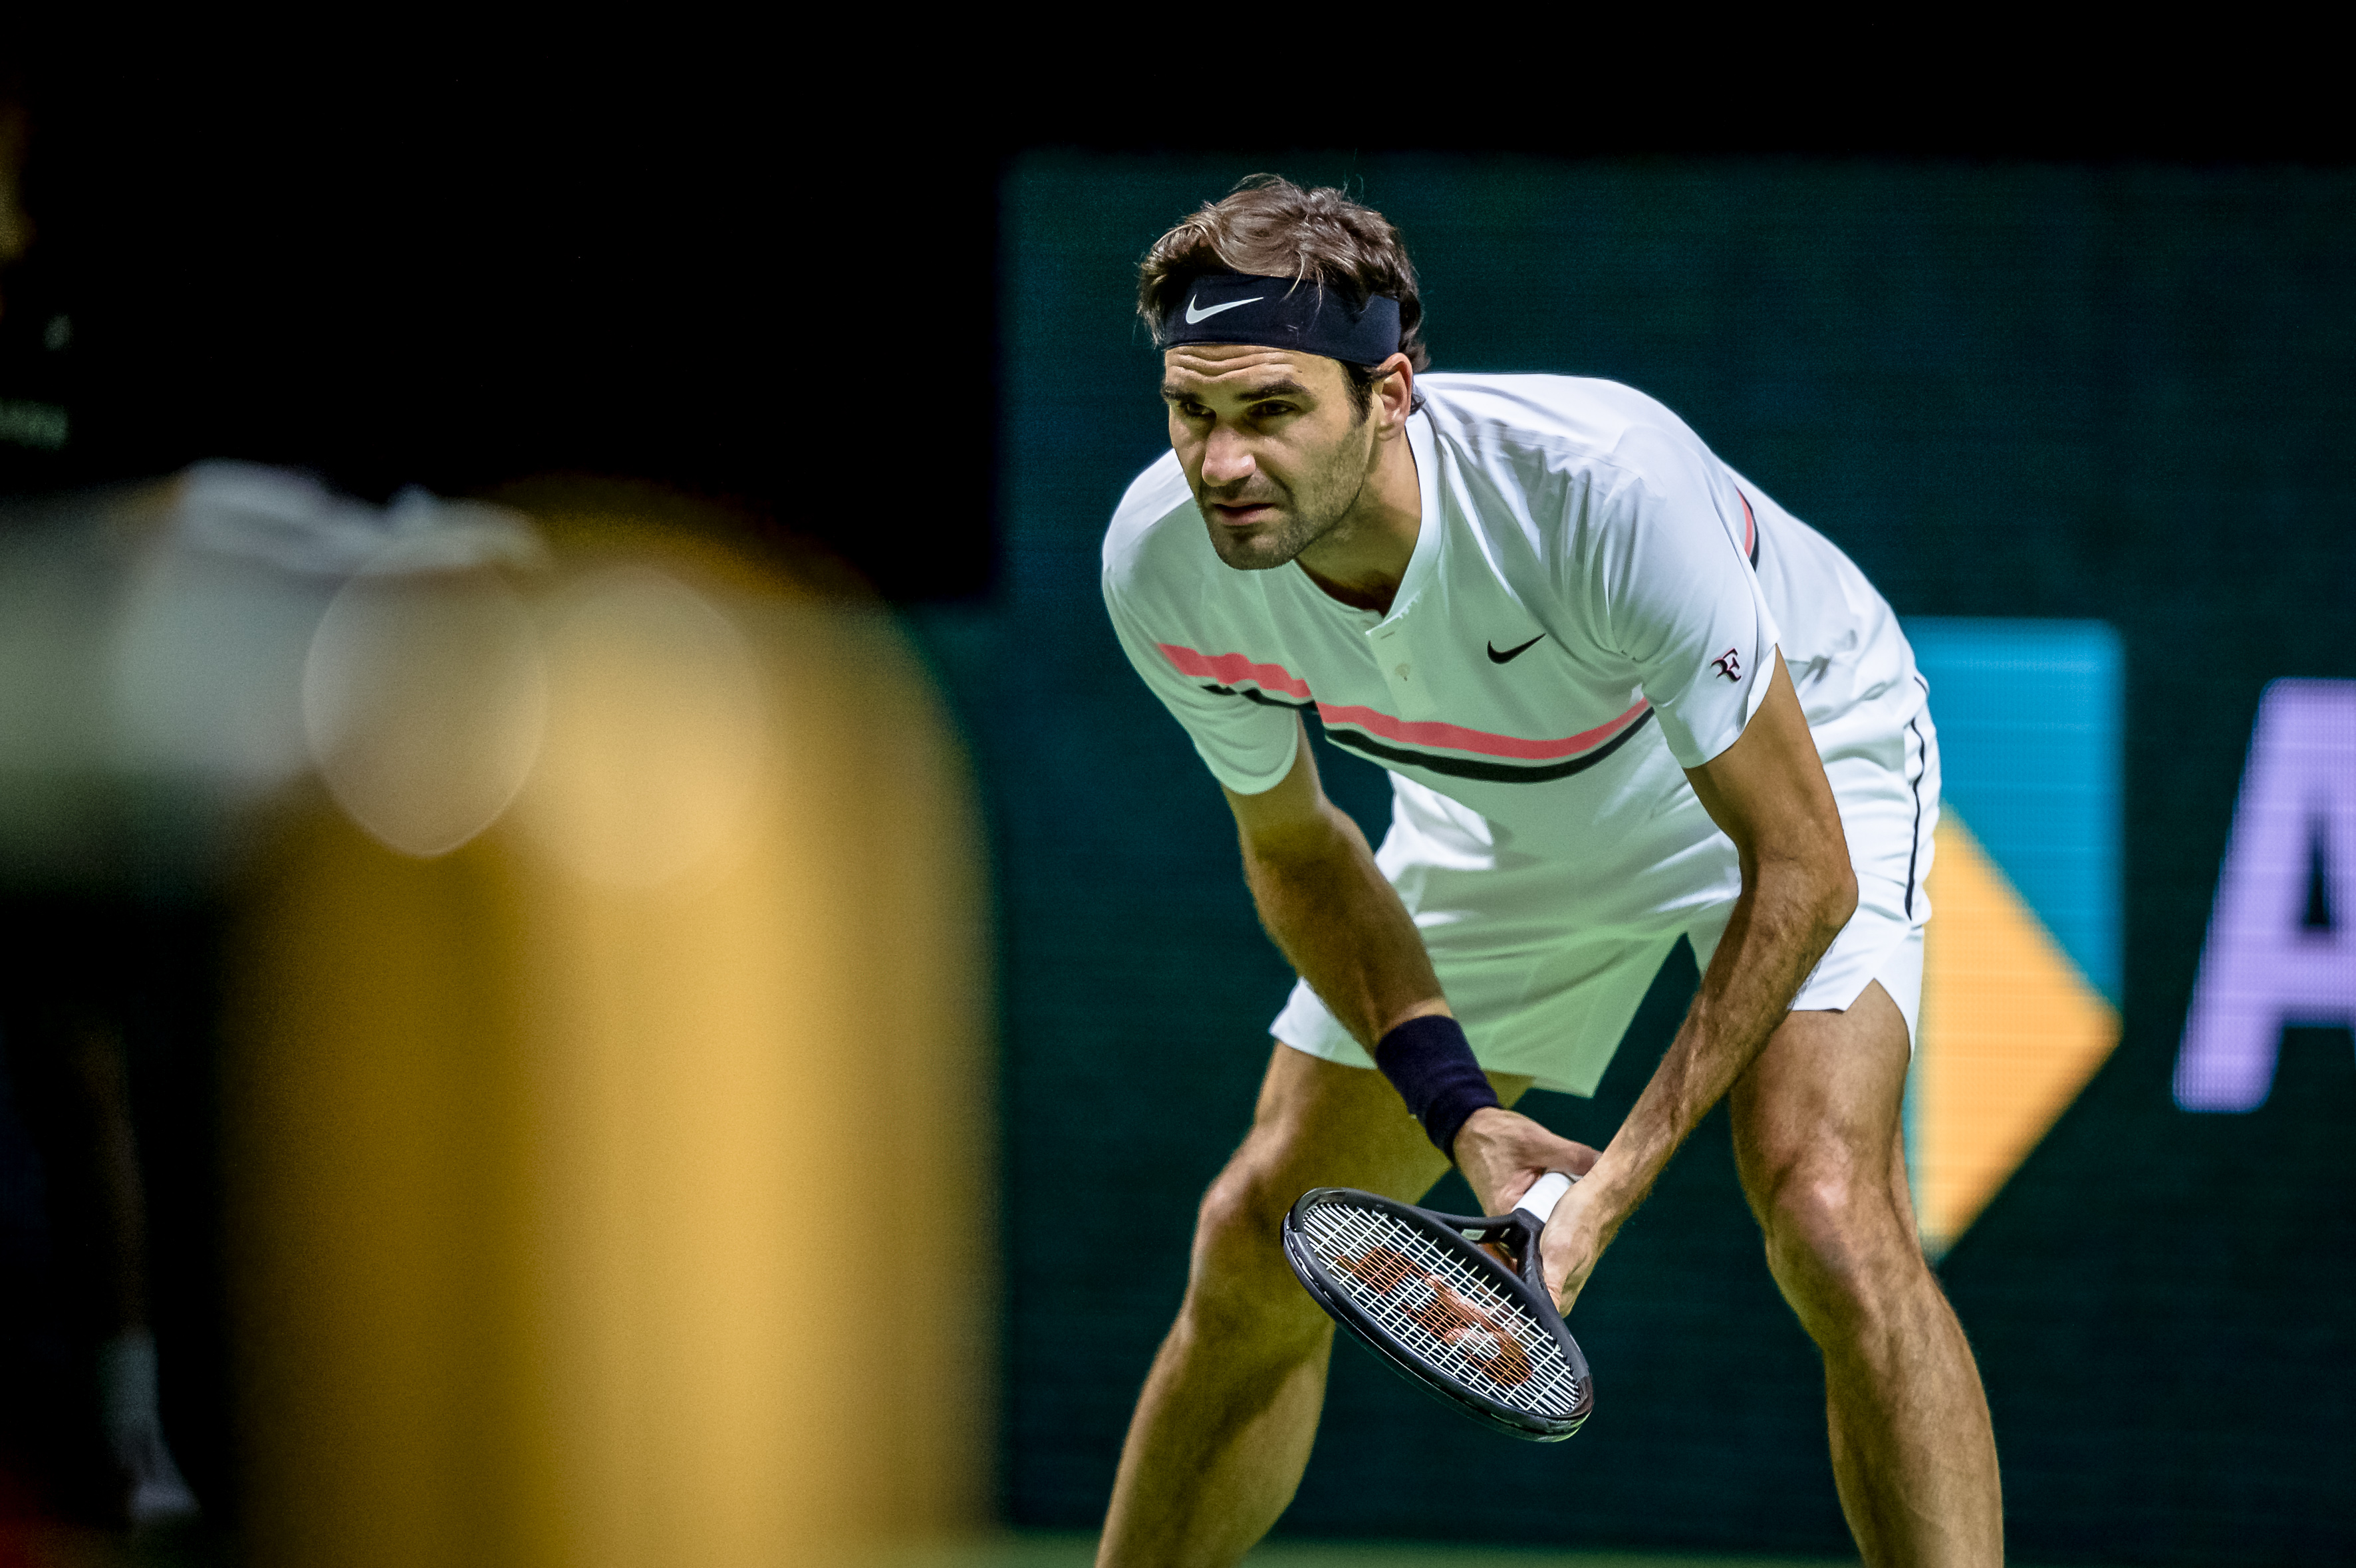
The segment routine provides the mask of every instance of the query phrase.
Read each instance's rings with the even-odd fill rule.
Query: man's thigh
[[[1845,1011],[1800,1011],[1790,1014],[1733,1089],[1730,1101],[1737,1158],[1747,1198],[1764,1225],[1780,1193],[1794,1179],[1888,1195],[1876,1211],[1913,1228],[1903,1161],[1902,1103],[1911,1055],[1906,1017],[1877,980]]]

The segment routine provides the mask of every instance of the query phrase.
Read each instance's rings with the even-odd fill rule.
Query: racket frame
[[[1494,1430],[1529,1441],[1558,1443],[1576,1433],[1592,1411],[1593,1386],[1587,1362],[1546,1287],[1537,1244],[1543,1223],[1524,1208],[1501,1216],[1448,1216],[1359,1189],[1320,1187],[1303,1194],[1290,1208],[1280,1231],[1287,1262],[1318,1305],[1393,1370],[1428,1394]],[[1316,1255],[1305,1232],[1305,1216],[1318,1204],[1331,1199],[1380,1210],[1417,1232],[1526,1305],[1569,1364],[1580,1389],[1575,1408],[1562,1418],[1539,1416],[1496,1401],[1400,1345],[1365,1312]],[[1518,1259],[1518,1273],[1483,1249],[1482,1242],[1504,1243]]]

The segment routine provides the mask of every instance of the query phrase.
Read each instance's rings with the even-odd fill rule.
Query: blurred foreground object
[[[231,957],[226,1109],[249,1552],[257,1564],[766,1564],[843,1562],[862,1544],[958,1528],[982,1512],[994,1305],[981,841],[962,758],[927,681],[887,613],[768,572],[646,518],[659,497],[576,491],[416,530],[380,545],[315,616],[300,671],[299,733],[326,789],[297,782],[247,857]]]

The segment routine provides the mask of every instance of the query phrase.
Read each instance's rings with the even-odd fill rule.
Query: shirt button
[[[1403,663],[1396,666],[1396,674],[1398,678],[1404,681],[1409,678],[1410,672],[1410,666]]]

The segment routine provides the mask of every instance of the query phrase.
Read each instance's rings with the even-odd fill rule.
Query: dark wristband
[[[1501,1104],[1474,1057],[1462,1026],[1451,1016],[1433,1015],[1411,1019],[1385,1034],[1374,1051],[1377,1067],[1397,1090],[1437,1148],[1452,1160],[1452,1144],[1466,1120],[1479,1109]]]

